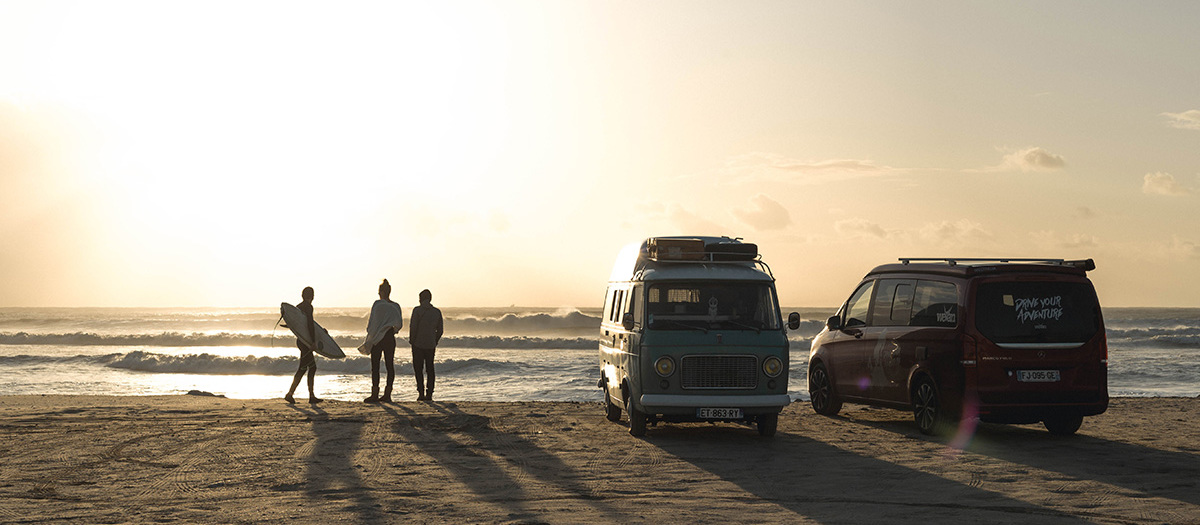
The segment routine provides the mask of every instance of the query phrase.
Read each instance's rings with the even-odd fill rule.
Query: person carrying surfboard
[[[300,351],[299,368],[288,392],[284,399],[291,404],[295,403],[293,395],[303,377],[307,374],[307,384],[309,392],[309,402],[313,404],[318,403],[322,400],[316,397],[314,391],[314,384],[316,369],[314,350],[297,337],[297,345]],[[314,289],[306,286],[302,291],[302,297],[303,301],[296,306],[305,316],[305,326],[301,329],[307,332],[310,341],[317,341],[316,332],[316,324],[314,320],[312,302],[314,298]]]
[[[435,379],[434,364],[435,349],[443,333],[443,319],[440,310],[431,304],[432,293],[427,289],[419,293],[420,305],[413,309],[410,324],[409,342],[412,348],[413,366],[420,401],[432,401]],[[427,369],[428,374],[428,384],[424,382],[423,373]]]
[[[370,397],[365,399],[365,403],[392,402],[391,395],[394,379],[394,357],[396,346],[395,334],[403,327],[403,319],[401,307],[389,299],[391,288],[390,284],[385,278],[378,288],[379,300],[375,301],[371,309],[367,330],[367,339],[359,348],[360,353],[371,356],[372,370],[372,388]],[[380,359],[383,358],[387,374],[386,386],[381,397],[379,393],[380,370]]]

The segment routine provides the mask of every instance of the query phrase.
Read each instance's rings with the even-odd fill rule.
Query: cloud
[[[1144,177],[1142,191],[1146,194],[1174,196],[1180,196],[1192,194],[1192,190],[1182,185],[1175,179],[1173,175],[1166,173],[1157,172],[1155,173],[1147,173]]]
[[[620,223],[621,227],[641,232],[648,231],[658,235],[723,235],[729,232],[726,228],[703,216],[692,212],[683,206],[674,202],[666,203],[659,201],[639,201],[633,203],[634,212]]]
[[[928,240],[943,243],[961,243],[973,241],[987,241],[992,239],[993,235],[982,228],[981,224],[965,219],[961,219],[953,222],[947,221],[926,224],[919,232],[920,236]]]
[[[1053,231],[1038,231],[1030,233],[1029,237],[1033,244],[1039,248],[1048,250],[1094,248],[1100,248],[1100,241],[1096,236],[1087,234],[1074,234],[1063,237]]]
[[[1189,110],[1179,113],[1161,113],[1168,118],[1168,125],[1175,128],[1200,131],[1200,110]]]
[[[879,224],[862,218],[853,218],[835,222],[834,229],[840,236],[875,238],[882,239],[889,236],[889,232]]]
[[[893,168],[878,165],[872,161],[851,159],[834,159],[812,162],[806,162],[783,159],[773,164],[774,168],[802,173],[853,173],[871,175],[892,171]]]
[[[783,229],[791,224],[790,214],[780,203],[761,193],[754,196],[750,201],[751,209],[734,209],[731,213],[740,221],[758,230],[776,230]]]
[[[1094,218],[1098,216],[1097,212],[1091,208],[1086,206],[1082,206],[1075,209],[1074,215],[1076,218],[1083,219],[1090,219]]]
[[[725,164],[723,175],[739,180],[802,183],[817,183],[902,174],[909,170],[880,165],[870,160],[850,159],[832,159],[809,161],[790,158],[778,154],[755,152],[729,158]]]
[[[1177,236],[1173,236],[1171,247],[1171,251],[1183,257],[1190,259],[1195,259],[1200,260],[1200,243],[1181,239]]]
[[[1065,248],[1092,248],[1099,247],[1100,243],[1098,238],[1092,235],[1082,234],[1075,234],[1061,243],[1061,246]]]
[[[672,203],[667,207],[666,214],[666,218],[670,224],[679,230],[682,234],[689,235],[719,235],[725,230],[714,222],[695,214],[678,204]]]
[[[1041,147],[1031,147],[1005,155],[1000,169],[1013,169],[1025,172],[1034,172],[1057,171],[1065,168],[1066,164],[1065,160],[1062,156],[1051,153]]]

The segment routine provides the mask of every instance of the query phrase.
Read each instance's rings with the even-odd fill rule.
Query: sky
[[[0,306],[263,306],[298,301],[301,287],[314,286],[317,306],[369,306],[383,277],[403,305],[427,287],[439,306],[598,307],[610,269],[621,246],[658,235],[725,235],[756,243],[773,272],[784,306],[837,306],[870,268],[904,257],[1011,257],[1094,258],[1097,268],[1090,275],[1105,306],[1200,307],[1200,2],[714,1],[164,2],[0,1]]]

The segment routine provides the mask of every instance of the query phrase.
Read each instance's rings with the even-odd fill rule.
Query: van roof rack
[[[1093,259],[1072,260],[1048,258],[899,258],[900,262],[905,265],[915,262],[942,262],[950,266],[996,263],[1007,264],[1005,263],[1039,264],[1078,268],[1087,271],[1095,270],[1095,264]]]
[[[758,267],[774,279],[773,273],[768,265],[764,262],[756,244],[743,242],[741,238],[724,236],[720,237],[699,236],[691,237],[650,237],[642,243],[638,256],[639,266],[645,262],[662,263],[674,265],[726,265]]]

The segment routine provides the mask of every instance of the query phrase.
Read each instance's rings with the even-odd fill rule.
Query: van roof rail
[[[915,262],[942,262],[954,267],[960,264],[1013,263],[1040,264],[1078,268],[1088,272],[1095,269],[1094,259],[1071,260],[1050,258],[899,258],[900,262],[905,265]]]
[[[683,265],[718,265],[749,266],[758,267],[764,270],[774,280],[773,273],[768,265],[762,258],[761,254],[756,254],[753,259],[733,260],[722,260],[718,258],[714,259],[714,255],[720,256],[727,254],[715,252],[699,252],[704,255],[705,259],[695,260],[685,260],[669,258],[662,258],[649,256],[645,256],[640,260],[658,263],[663,263]]]

